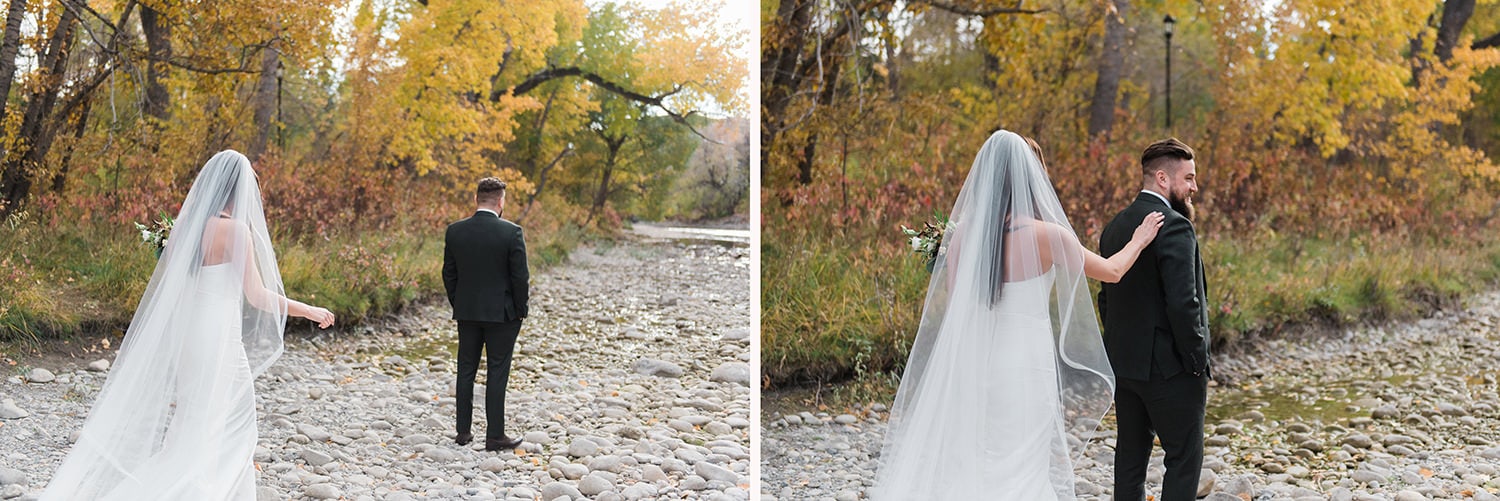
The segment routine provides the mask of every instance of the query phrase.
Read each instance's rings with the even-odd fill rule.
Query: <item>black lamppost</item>
[[[285,150],[284,135],[284,128],[282,118],[282,105],[283,89],[284,67],[278,58],[276,73],[277,83],[277,102],[276,121],[278,124],[277,130],[278,136],[278,147]]]
[[[1165,94],[1166,128],[1170,131],[1172,125],[1171,102],[1171,45],[1173,33],[1173,28],[1176,20],[1169,14],[1164,17],[1165,33],[1164,31],[1166,52],[1165,61],[1166,67]]]

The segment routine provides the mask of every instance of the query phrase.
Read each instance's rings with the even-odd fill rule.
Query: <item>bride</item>
[[[1105,260],[1082,246],[1064,214],[1033,142],[1004,130],[994,133],[981,148],[959,194],[933,270],[923,315],[892,410],[872,500],[1074,500],[1073,460],[1112,402],[1114,378],[1105,353],[1085,277],[1117,282],[1155,235],[1163,220],[1161,213],[1147,215],[1124,250]]]
[[[97,398],[72,449],[40,499],[49,500],[256,500],[255,475],[252,458],[257,439],[253,380],[280,356],[286,316],[306,317],[325,329],[335,321],[331,312],[286,298],[269,238],[256,177],[246,156],[228,149],[211,157],[192,185],[106,381]]]

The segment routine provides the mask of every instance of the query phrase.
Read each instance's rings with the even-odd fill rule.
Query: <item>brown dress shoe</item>
[[[522,444],[522,439],[518,438],[511,438],[504,436],[498,438],[486,438],[485,451],[496,451],[514,449],[518,447]]]
[[[455,442],[459,445],[467,445],[472,441],[473,437],[472,433],[459,433],[455,438]]]

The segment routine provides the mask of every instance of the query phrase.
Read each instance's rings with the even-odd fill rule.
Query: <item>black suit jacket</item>
[[[507,322],[528,316],[529,274],[522,228],[487,211],[477,211],[474,215],[448,226],[445,237],[443,279],[448,299],[453,309],[453,318],[458,321]]]
[[[1112,368],[1118,377],[1140,380],[1150,380],[1153,367],[1160,376],[1166,378],[1183,371],[1199,375],[1209,374],[1209,341],[1207,296],[1203,265],[1192,223],[1158,197],[1142,192],[1131,205],[1117,215],[1104,229],[1100,242],[1101,255],[1110,256],[1119,251],[1131,240],[1135,229],[1149,212],[1160,211],[1165,215],[1164,223],[1155,240],[1144,249],[1131,269],[1115,284],[1103,283],[1098,300],[1100,314],[1104,322],[1103,337]]]

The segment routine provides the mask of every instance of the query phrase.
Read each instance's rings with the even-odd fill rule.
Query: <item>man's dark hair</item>
[[[476,199],[479,203],[489,205],[496,204],[504,194],[507,184],[495,177],[487,177],[478,181],[476,195]]]
[[[1141,159],[1142,175],[1150,176],[1159,170],[1163,170],[1168,163],[1173,160],[1194,160],[1194,150],[1174,137],[1155,142],[1148,146],[1142,154]]]

